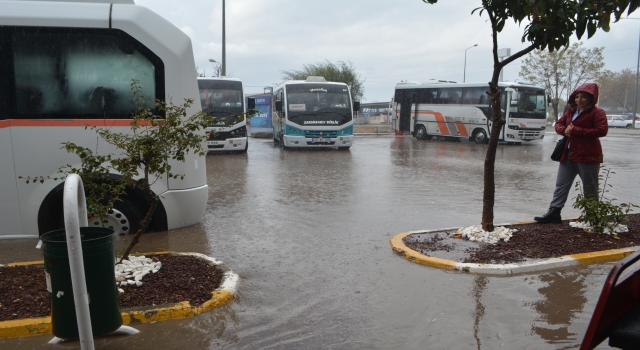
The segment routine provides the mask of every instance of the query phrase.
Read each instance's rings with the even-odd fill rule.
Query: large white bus
[[[79,166],[78,157],[63,150],[61,143],[68,141],[93,149],[100,153],[120,153],[97,136],[96,131],[85,130],[84,125],[106,127],[116,131],[130,132],[131,114],[135,109],[130,86],[132,79],[138,80],[144,96],[178,104],[189,98],[195,102],[187,112],[192,114],[200,110],[193,53],[190,38],[176,27],[155,13],[128,0],[89,0],[82,2],[33,1],[0,1],[0,164],[0,238],[16,238],[37,237],[43,233],[63,227],[62,181],[47,180],[42,184],[27,184],[19,176],[42,176],[59,177],[58,169],[66,165]],[[186,175],[183,180],[162,178],[155,181],[151,189],[161,197],[149,229],[157,231],[176,228],[198,223],[203,216],[208,195],[205,158],[189,153],[185,161],[172,163],[172,172]],[[149,205],[142,192],[130,190],[109,214],[109,224],[118,234],[135,233]]]
[[[322,77],[308,77],[306,81],[299,80],[287,81],[273,89],[273,108],[275,112],[272,122],[274,143],[278,144],[284,149],[291,147],[304,147],[308,148],[329,147],[348,150],[353,143],[353,125],[354,111],[359,110],[360,103],[352,101],[349,87],[346,83],[328,82]]]
[[[245,104],[243,85],[239,79],[224,77],[213,77],[209,78],[199,77],[198,84],[202,109],[215,118],[215,124],[206,129],[207,135],[206,145],[208,152],[231,151],[247,152],[248,146],[248,142],[246,122],[246,116],[247,108]],[[252,109],[256,106],[248,106]],[[254,100],[250,98],[249,103]]]
[[[409,132],[418,139],[428,140],[435,136],[458,138],[464,138],[477,143],[488,143],[492,122],[492,111],[488,94],[489,87],[487,83],[461,83],[430,81],[425,83],[417,82],[403,82],[396,85],[393,105],[392,128],[398,132]],[[529,142],[543,139],[545,131],[546,107],[546,94],[544,89],[526,83],[498,82],[501,95],[501,111],[506,123],[501,131],[499,140],[508,143],[518,143]]]

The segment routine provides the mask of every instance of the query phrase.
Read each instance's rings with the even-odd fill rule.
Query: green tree
[[[362,100],[364,93],[364,80],[360,80],[360,76],[356,71],[351,62],[338,61],[337,64],[327,61],[314,64],[303,65],[302,70],[281,71],[283,80],[304,80],[311,76],[322,76],[328,81],[340,82],[345,83],[349,86],[353,98],[357,101]]]
[[[554,119],[558,120],[559,107],[558,107],[559,99],[568,95],[584,82],[597,80],[603,73],[604,59],[602,54],[604,47],[588,49],[582,47],[583,43],[579,42],[556,51],[540,50],[534,50],[524,58],[519,75],[531,83],[544,87],[550,95]]]
[[[636,89],[636,72],[629,69],[624,69],[619,72],[614,72],[608,71],[601,75],[597,81],[600,88],[600,94],[599,103],[600,107],[614,113],[620,111],[623,113],[633,113]]]
[[[579,39],[586,33],[588,38],[592,37],[599,28],[608,32],[612,14],[617,22],[627,10],[627,15],[635,11],[640,4],[639,0],[619,0],[615,1],[591,0],[481,0],[481,6],[473,10],[472,14],[477,12],[481,16],[486,13],[491,26],[494,68],[489,86],[488,94],[491,99],[492,115],[491,133],[484,164],[484,181],[482,227],[485,231],[493,231],[495,192],[495,158],[500,131],[505,123],[500,110],[500,93],[497,85],[500,72],[506,65],[536,49],[553,52],[569,45],[571,36],[575,34]],[[506,23],[511,20],[518,25],[526,23],[521,41],[529,45],[501,62],[498,57],[498,33],[502,32]],[[439,0],[421,0],[426,3],[435,4]]]

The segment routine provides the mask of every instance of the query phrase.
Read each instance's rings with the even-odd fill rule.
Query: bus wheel
[[[138,209],[134,204],[127,201],[119,201],[114,204],[114,208],[110,209],[104,219],[105,226],[114,230],[114,235],[134,234],[139,230],[142,217]],[[99,218],[91,218],[89,221],[89,226],[102,226]]]
[[[418,126],[417,131],[416,129],[415,135],[416,139],[421,140],[426,140],[426,136],[427,136],[425,127],[423,126]]]
[[[247,153],[248,149],[248,142],[249,144],[248,139],[245,146],[245,148],[241,151],[239,152],[242,153]]]
[[[473,138],[473,141],[477,144],[484,144],[488,143],[488,138],[485,131],[481,129],[480,129],[476,131],[475,131],[472,138]]]

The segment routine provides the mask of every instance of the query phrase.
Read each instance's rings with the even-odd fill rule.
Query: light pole
[[[638,55],[637,57],[636,76],[636,86],[635,90],[634,103],[633,116],[632,121],[631,128],[635,128],[636,117],[637,109],[637,103],[638,97],[637,99],[638,91],[639,72],[640,64],[640,31],[639,33]],[[625,19],[631,19],[640,20],[640,18],[622,18]]]
[[[636,118],[637,108],[637,103],[638,97],[637,99],[638,91],[638,84],[639,78],[638,80],[639,75],[640,61],[640,33],[639,31],[639,36],[638,55],[637,59],[636,76],[636,84],[634,100],[634,106],[632,122],[631,128],[635,129]]]
[[[225,17],[225,0],[223,0],[222,3],[222,53],[221,72],[221,76],[226,76],[226,48]]]
[[[477,44],[474,45],[466,49],[465,50],[464,66],[463,77],[463,83],[466,82],[466,58],[467,50],[472,49],[470,48],[476,47],[479,45]]]
[[[210,58],[209,61],[210,62],[212,63],[214,70],[214,74],[215,74],[218,69],[219,72],[218,68],[217,70],[216,67],[215,63],[220,63],[216,61],[215,60]],[[221,76],[221,74],[218,75]],[[214,76],[213,74],[212,76]]]

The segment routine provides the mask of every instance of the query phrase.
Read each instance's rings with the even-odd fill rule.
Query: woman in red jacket
[[[596,83],[585,83],[576,89],[570,96],[568,103],[570,107],[555,125],[555,129],[557,133],[568,137],[564,151],[561,157],[556,182],[556,186],[549,210],[545,215],[533,218],[536,221],[542,223],[556,223],[561,222],[561,210],[564,206],[576,176],[579,175],[583,185],[583,193],[587,196],[591,196],[597,199],[598,193],[598,177],[600,164],[603,160],[602,148],[599,138],[607,135],[608,129],[606,114],[603,110],[595,106],[598,100],[599,89]]]

